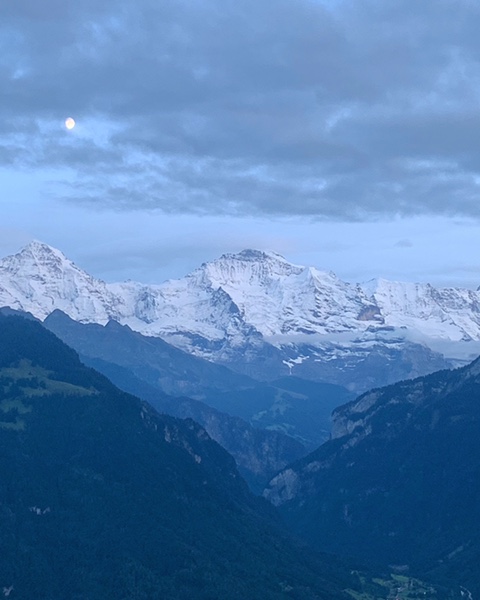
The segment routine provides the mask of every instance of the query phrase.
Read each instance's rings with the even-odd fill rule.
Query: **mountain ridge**
[[[133,282],[106,283],[87,274],[57,250],[36,240],[15,255],[0,260],[0,304],[26,311],[43,320],[57,308],[79,322],[104,324],[113,319],[145,335],[156,336],[190,353],[227,366],[258,379],[276,378],[292,373],[301,377],[348,385],[359,391],[407,377],[413,377],[464,362],[480,352],[480,292],[458,288],[437,289],[428,284],[414,284],[379,280],[365,284],[354,284],[342,281],[334,273],[293,264],[274,252],[246,250],[205,263],[183,278],[152,285]],[[389,370],[394,361],[395,365],[389,380]]]

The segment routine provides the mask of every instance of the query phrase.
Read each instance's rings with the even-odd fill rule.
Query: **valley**
[[[326,582],[345,580],[335,591],[339,598],[456,598],[480,595],[480,583],[474,567],[478,553],[478,456],[478,362],[467,363],[478,339],[476,295],[458,290],[440,294],[427,287],[386,284],[355,286],[338,281],[335,276],[292,265],[277,255],[247,251],[206,264],[184,279],[140,290],[139,284],[106,284],[87,275],[55,249],[35,241],[19,253],[0,262],[0,322],[7,327],[2,335],[6,365],[0,371],[2,387],[0,434],[29,439],[30,421],[51,397],[75,403],[97,402],[106,386],[118,385],[117,394],[131,394],[146,403],[140,412],[153,429],[164,428],[167,443],[185,427],[200,439],[214,440],[233,457],[230,474],[244,488],[233,491],[232,503],[238,503],[238,493],[274,523],[277,518],[260,495],[279,510],[289,529],[314,549],[305,551],[314,562],[312,551],[325,553]],[[270,597],[316,597],[314,578],[309,589],[284,583]],[[186,440],[178,442],[199,465],[204,463],[203,453]],[[10,324],[30,332],[20,344],[23,333],[8,334]],[[109,400],[109,419],[116,419],[116,400]],[[359,571],[335,563],[334,555],[345,565],[361,563]],[[172,429],[157,419],[177,419]],[[30,499],[34,507],[53,504],[46,501]],[[64,376],[67,363],[73,365],[70,376]],[[84,384],[92,375],[99,385]],[[194,492],[187,504],[200,502]],[[111,489],[97,490],[110,498]],[[23,351],[11,354],[19,344]]]

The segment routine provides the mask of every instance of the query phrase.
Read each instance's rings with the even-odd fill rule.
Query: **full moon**
[[[72,130],[75,126],[75,120],[72,118],[70,117],[65,120],[65,126],[68,130]]]

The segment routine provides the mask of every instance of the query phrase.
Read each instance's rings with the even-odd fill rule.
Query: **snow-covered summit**
[[[341,281],[332,273],[290,263],[279,254],[254,250],[245,250],[237,254],[227,254],[209,263],[205,263],[190,275],[217,289],[223,289],[238,307],[246,320],[265,336],[275,336],[289,334],[327,333],[333,331],[345,331],[351,328],[351,320],[355,321],[371,304],[362,291],[355,286]]]
[[[33,240],[19,251],[17,254],[6,257],[0,261],[0,271],[5,271],[13,273],[30,271],[32,275],[42,271],[47,272],[50,270],[62,269],[65,265],[73,266],[73,263],[59,250],[37,240]]]
[[[197,271],[202,271],[214,285],[221,286],[228,284],[267,284],[272,281],[302,272],[304,267],[291,264],[278,253],[248,249],[235,254],[225,254],[213,261],[202,265]]]
[[[78,267],[59,250],[41,242],[34,240],[15,254],[0,260],[0,305],[30,312],[42,320],[57,308],[79,321],[90,321],[93,316],[97,322],[106,322],[115,312],[115,305],[122,301],[112,296],[104,282],[94,278]]]

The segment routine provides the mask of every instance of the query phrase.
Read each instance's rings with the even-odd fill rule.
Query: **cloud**
[[[200,3],[184,1],[68,0],[17,0],[0,6],[0,112],[0,164],[15,168],[62,170],[56,194],[64,200],[110,210],[143,210],[156,208],[168,213],[251,215],[296,215],[326,219],[358,221],[421,214],[461,215],[479,218],[480,166],[480,120],[479,7],[469,0],[381,1],[277,0],[274,11],[268,0],[204,0]],[[71,114],[78,124],[74,132],[66,133],[62,121]]]
[[[405,239],[400,239],[402,240],[398,240],[394,245],[395,248],[410,248],[414,246],[413,242],[411,240]]]

